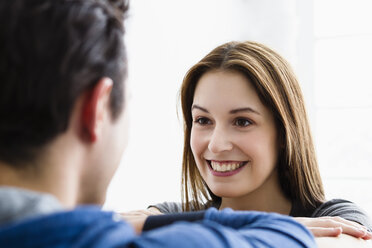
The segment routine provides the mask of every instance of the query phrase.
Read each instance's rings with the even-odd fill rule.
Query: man
[[[127,11],[126,3],[120,0],[1,0],[0,8],[0,173],[0,247],[238,247],[315,247],[314,239],[304,227],[290,219],[279,215],[210,210],[202,213],[203,220],[195,223],[179,222],[136,235],[131,225],[123,221],[114,213],[101,211],[96,205],[104,203],[107,187],[119,163],[126,141],[125,89],[124,84],[127,68],[125,48],[123,40],[124,31],[123,19]],[[77,205],[90,205],[81,208]]]

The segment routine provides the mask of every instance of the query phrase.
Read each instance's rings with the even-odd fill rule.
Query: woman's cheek
[[[205,138],[202,133],[203,132],[200,132],[196,129],[192,129],[191,132],[190,143],[191,149],[195,159],[197,160],[201,158],[200,157],[204,150],[205,144]]]
[[[195,132],[194,127],[191,131],[190,140],[190,144],[192,152],[194,155],[194,157],[197,157],[197,153],[196,155],[198,148],[198,144],[197,144],[198,139],[195,139],[196,135],[196,130]]]

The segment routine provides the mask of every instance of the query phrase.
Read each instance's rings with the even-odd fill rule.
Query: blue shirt
[[[136,235],[132,227],[127,223],[121,220],[115,213],[102,211],[97,207],[80,207],[74,210],[58,212],[27,219],[0,226],[0,247],[16,248],[20,247],[31,248],[44,248],[80,247],[78,248],[143,247],[165,248],[170,247],[184,248],[189,247],[206,247],[210,248],[229,247],[284,247],[288,248],[307,247],[317,247],[312,234],[304,227],[289,217],[276,214],[271,214],[256,212],[239,212],[228,209],[220,211],[213,209],[207,210],[203,220],[191,223],[187,222],[177,222],[171,225],[145,232],[141,235]]]

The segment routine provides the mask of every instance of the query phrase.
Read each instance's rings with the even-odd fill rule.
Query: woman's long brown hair
[[[320,205],[324,200],[324,191],[319,171],[314,147],[302,93],[297,80],[289,64],[279,55],[269,48],[261,44],[253,42],[229,42],[214,49],[188,71],[183,81],[180,94],[184,121],[184,145],[182,169],[182,197],[183,207],[185,211],[204,209],[206,204],[218,204],[222,199],[211,192],[199,173],[190,146],[190,137],[192,126],[191,108],[193,101],[195,88],[201,76],[208,71],[215,70],[223,70],[236,71],[245,75],[252,83],[262,103],[271,110],[275,118],[279,140],[279,154],[277,163],[280,185],[284,193],[292,202],[296,202],[305,210],[310,210]]]

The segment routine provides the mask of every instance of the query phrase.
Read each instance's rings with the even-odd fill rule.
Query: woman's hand
[[[304,217],[295,217],[294,219],[302,224],[308,228],[312,232],[315,237],[336,237],[343,233],[357,238],[361,238],[365,240],[369,240],[372,239],[372,233],[368,232],[365,227],[355,222],[346,220],[341,217],[329,217],[325,216],[325,217],[310,218]]]
[[[145,222],[148,216],[162,214],[157,208],[151,207],[149,209],[143,210],[139,210],[122,213],[120,213],[121,217],[123,217],[124,220],[131,224],[134,228],[136,232],[136,233],[140,234],[141,233]]]

